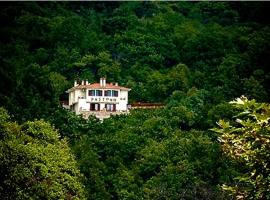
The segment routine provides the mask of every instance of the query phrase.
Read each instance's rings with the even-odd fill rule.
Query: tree
[[[0,195],[2,199],[85,199],[85,194],[83,186],[81,183],[82,176],[77,168],[77,164],[69,148],[66,140],[60,140],[57,132],[50,124],[42,120],[28,121],[21,125],[11,121],[10,117],[4,109],[0,108],[0,187]]]
[[[97,55],[87,54],[84,56],[82,58],[79,62],[74,63],[74,68],[79,72],[78,75],[81,78],[90,78],[90,81],[93,81],[94,78],[98,79],[100,77],[107,77],[108,82],[109,81],[118,81],[121,70],[120,64],[116,61],[112,59],[110,54],[108,53],[110,52],[101,52]]]
[[[221,120],[217,123],[221,128],[217,128],[211,129],[220,134],[219,139],[222,145],[225,154],[238,162],[242,165],[241,170],[242,172],[239,176],[235,177],[235,185],[223,185],[223,189],[224,189],[235,195],[237,199],[270,199],[270,128],[269,124],[270,116],[270,105],[266,103],[258,103],[254,100],[249,100],[243,96],[231,102],[239,111],[239,113],[236,117],[236,124],[235,124]]]

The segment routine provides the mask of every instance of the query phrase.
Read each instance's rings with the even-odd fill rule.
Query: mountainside
[[[36,198],[65,198],[117,199],[270,199],[269,192],[269,103],[270,91],[270,49],[269,2],[143,2],[1,2],[0,15],[0,58],[1,62],[0,71],[0,129],[0,169],[1,174],[9,173],[10,180],[5,176],[0,186],[0,191],[6,199],[17,198]],[[129,93],[129,102],[157,103],[165,107],[152,110],[133,110],[128,116],[115,116],[100,123],[95,117],[86,120],[60,107],[59,102],[68,98],[65,91],[72,86],[75,79],[98,83],[100,77],[106,77],[109,82],[115,82],[132,89]],[[72,169],[59,170],[59,174],[50,173],[50,169],[59,169],[60,165],[53,159],[48,147],[47,134],[62,138],[53,143],[56,154],[61,152],[61,145],[67,158],[72,161]],[[33,153],[29,150],[37,148],[45,152],[41,155],[38,151]],[[236,103],[227,103],[237,98]],[[211,129],[218,125],[221,129]],[[77,184],[72,185],[73,177]],[[68,162],[63,158],[62,164]],[[26,156],[28,160],[20,160]],[[12,169],[6,169],[10,164]]]
[[[35,110],[36,116],[46,114],[45,109],[40,109],[40,105],[47,110],[55,107],[59,98],[64,99],[68,98],[64,92],[72,83],[74,79],[87,79],[91,82],[96,82],[101,76],[106,76],[109,82],[118,82],[122,85],[132,88],[130,95],[131,102],[137,101],[148,102],[163,102],[175,91],[187,92],[192,87],[210,92],[214,102],[227,101],[242,95],[262,101],[269,99],[269,43],[270,33],[266,14],[269,7],[269,2],[170,2],[166,3],[158,2],[76,2],[72,3],[62,2],[16,2],[10,3],[4,2],[1,7],[1,79],[0,83],[1,89],[0,100],[1,104],[8,107],[14,114],[27,115],[29,109]],[[32,111],[27,117],[34,116]],[[14,103],[18,108],[13,109]]]

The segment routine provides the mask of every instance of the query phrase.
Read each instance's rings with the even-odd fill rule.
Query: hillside
[[[95,199],[230,199],[234,198],[247,199],[269,199],[269,127],[270,67],[270,43],[269,2],[144,2],[1,2],[0,23],[0,58],[1,62],[0,73],[0,128],[0,161],[1,174],[8,173],[13,180],[1,175],[0,192],[5,199],[18,198],[26,199],[35,194],[33,198],[56,199],[62,198]],[[132,89],[129,94],[130,103],[135,105],[139,102],[164,105],[161,109],[145,110],[132,110],[128,116],[115,116],[100,123],[95,117],[86,120],[60,107],[58,102],[67,100],[66,90],[72,86],[74,79],[87,80],[91,83],[98,82],[100,77],[106,77],[109,82],[115,82]],[[65,157],[72,162],[72,169],[59,170],[59,177],[55,179],[53,187],[49,186],[56,176],[50,177],[49,171],[63,165],[54,161],[46,145],[52,145],[58,153],[64,145]],[[29,153],[35,147],[45,152],[41,155],[37,152]],[[227,150],[236,148],[236,142],[241,150],[237,149],[233,153]],[[30,159],[18,162],[27,154]],[[44,191],[52,191],[51,195],[46,196]],[[10,164],[14,167],[10,171],[6,169]],[[28,149],[27,143],[35,146]],[[237,98],[237,103],[229,103]],[[71,184],[74,177],[76,185]],[[48,137],[54,137],[53,142]]]

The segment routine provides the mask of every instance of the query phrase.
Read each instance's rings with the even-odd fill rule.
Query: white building
[[[118,86],[118,84],[106,83],[106,78],[100,78],[100,83],[94,83],[90,84],[87,80],[83,80],[79,85],[77,81],[74,82],[74,87],[70,88],[67,92],[69,95],[69,108],[77,114],[81,114],[86,118],[90,115],[94,115],[98,118],[102,119],[107,118],[112,114],[119,114],[128,112],[128,93],[131,89],[124,87]]]

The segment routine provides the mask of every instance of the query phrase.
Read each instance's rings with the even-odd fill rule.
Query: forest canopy
[[[1,173],[0,196],[6,199],[26,199],[33,198],[56,199],[199,199],[269,199],[269,109],[270,85],[270,47],[269,2],[161,2],[143,1],[141,2],[1,2],[0,13],[0,89],[0,169]],[[132,89],[129,93],[129,102],[148,102],[163,103],[165,108],[152,110],[132,110],[129,115],[112,117],[101,122],[93,117],[86,119],[60,107],[60,102],[68,98],[65,91],[73,85],[73,81],[87,79],[90,83],[97,82],[100,77],[106,77],[109,82],[116,82]],[[238,103],[228,103],[238,98]]]

